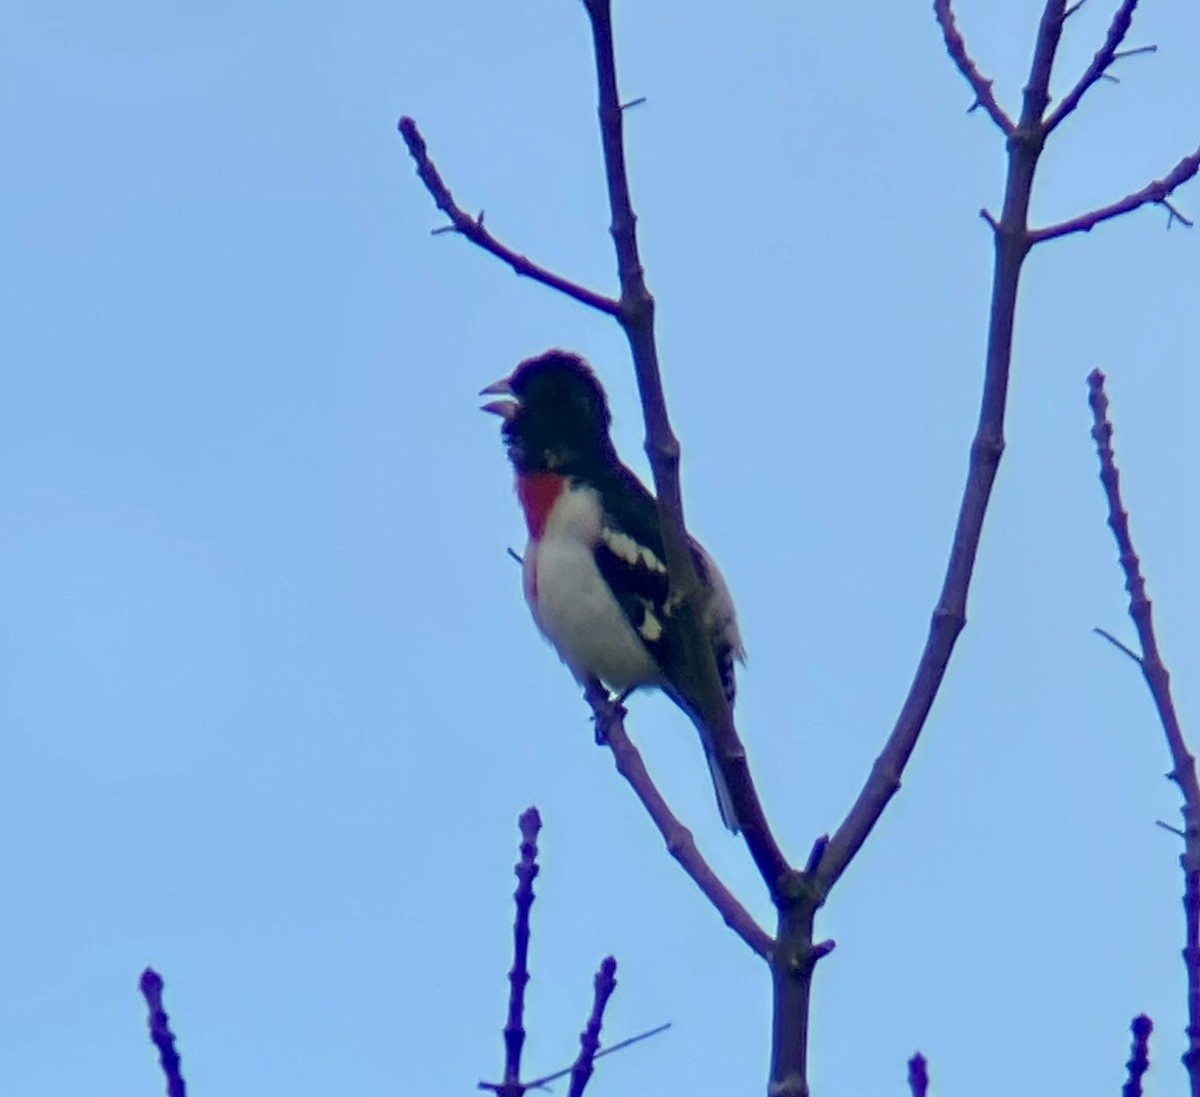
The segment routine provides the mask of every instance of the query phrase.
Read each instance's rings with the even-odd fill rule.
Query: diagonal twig
[[[159,1053],[161,1068],[166,1080],[166,1090],[168,1097],[186,1097],[186,1085],[181,1073],[181,1062],[175,1046],[175,1038],[169,1026],[169,1017],[163,1008],[163,979],[154,969],[147,967],[140,977],[139,986],[148,1008],[148,1026],[151,1038]]]
[[[617,770],[628,781],[662,835],[668,851],[714,906],[727,924],[756,954],[765,958],[769,955],[773,943],[770,937],[714,872],[698,849],[692,834],[673,813],[651,778],[637,749],[626,733],[622,714],[614,709],[603,691],[589,690],[587,697],[612,753]]]
[[[605,1008],[616,986],[615,974],[617,966],[616,959],[610,956],[603,960],[594,980],[594,999],[591,1013],[580,1036],[580,1052],[571,1070],[571,1077],[568,1089],[568,1097],[581,1097],[593,1072],[595,1059],[599,1049],[599,1039]]]
[[[970,111],[982,107],[997,126],[1009,137],[1014,131],[1015,126],[1012,120],[998,103],[993,92],[993,81],[984,77],[967,51],[965,41],[957,26],[951,6],[951,0],[935,0],[934,5],[935,16],[942,32],[947,51],[976,96]]]
[[[415,163],[418,176],[438,206],[449,218],[453,230],[510,266],[516,273],[546,285],[587,306],[609,315],[618,315],[618,302],[560,276],[520,254],[498,241],[484,226],[482,215],[473,217],[458,206],[429,156],[426,143],[413,119],[406,116],[399,119],[398,128]]]
[[[1118,51],[1131,26],[1133,13],[1139,0],[1122,0],[1112,19],[1104,42],[1078,81],[1046,119],[1045,130],[1048,135],[1069,115],[1073,112],[1089,89],[1106,74],[1107,70],[1118,57]],[[1126,51],[1124,56],[1128,56],[1132,51]]]
[[[1107,631],[1100,628],[1094,628],[1093,632],[1105,639],[1117,649],[1134,661],[1140,667],[1141,665],[1141,657],[1134,651]]]
[[[1192,227],[1193,222],[1178,212],[1167,200],[1172,192],[1195,176],[1200,169],[1200,148],[1186,156],[1163,178],[1152,182],[1141,190],[1126,196],[1118,201],[1063,222],[1031,231],[1030,236],[1031,245],[1075,233],[1089,232],[1100,223],[1133,211],[1146,204],[1155,203],[1166,207],[1172,220],[1177,220],[1187,227]]]
[[[651,1029],[620,1041],[609,1046],[601,1048],[595,1052],[593,1059],[597,1059],[624,1049],[634,1044],[662,1033],[671,1028],[671,1023],[667,1022]],[[541,1077],[526,1083],[526,1089],[538,1089],[547,1088],[549,1083],[571,1074],[574,1069],[574,1065]]]
[[[1129,612],[1137,632],[1141,650],[1140,665],[1166,738],[1173,766],[1169,776],[1182,792],[1185,843],[1181,863],[1185,877],[1185,946],[1183,952],[1187,977],[1188,1023],[1188,1048],[1183,1057],[1194,1097],[1200,1094],[1200,787],[1193,755],[1189,751],[1172,697],[1169,674],[1161,658],[1154,627],[1151,602],[1146,593],[1145,582],[1129,528],[1129,517],[1121,498],[1119,473],[1111,443],[1113,428],[1109,418],[1104,374],[1098,368],[1088,375],[1089,402],[1093,415],[1092,436],[1096,444],[1108,510],[1108,522],[1116,541],[1129,599]]]

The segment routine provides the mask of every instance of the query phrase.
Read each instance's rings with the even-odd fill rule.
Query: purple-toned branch
[[[1074,233],[1088,232],[1100,223],[1133,211],[1146,204],[1153,203],[1163,205],[1173,220],[1177,220],[1187,227],[1192,227],[1193,222],[1181,214],[1167,200],[1174,190],[1194,177],[1200,169],[1200,147],[1194,152],[1184,157],[1164,178],[1152,182],[1145,187],[1109,205],[1057,224],[1034,230],[1030,233],[1030,243],[1036,244]]]
[[[1079,80],[1046,120],[1045,131],[1048,135],[1069,115],[1074,111],[1088,90],[1106,74],[1108,69],[1118,57],[1118,51],[1130,29],[1134,10],[1139,0],[1122,0],[1112,20],[1104,42]]]
[[[692,832],[679,821],[665,801],[647,770],[639,752],[626,733],[622,713],[614,708],[603,691],[589,691],[587,698],[612,753],[617,770],[628,781],[662,836],[668,851],[713,905],[729,927],[759,956],[769,958],[773,943],[772,939],[713,871],[697,847]]]
[[[520,1081],[521,1057],[526,1034],[523,1022],[525,991],[530,978],[528,967],[528,954],[530,935],[530,914],[534,898],[533,883],[539,871],[537,860],[537,840],[542,824],[536,807],[530,807],[520,815],[518,822],[521,835],[520,856],[514,870],[518,883],[514,894],[515,908],[514,931],[514,961],[509,974],[510,990],[507,1018],[504,1030],[505,1062],[503,1082],[494,1088],[499,1097],[523,1097],[527,1087]]]
[[[654,330],[654,299],[647,287],[640,258],[624,152],[623,113],[617,83],[610,0],[583,0],[592,29],[598,88],[598,112],[614,243],[621,289],[619,320],[629,342],[643,410],[647,452],[653,476],[670,586],[678,620],[682,660],[690,678],[679,685],[700,711],[713,740],[714,754],[723,771],[748,849],[774,899],[778,902],[780,881],[790,870],[765,817],[748,767],[747,758],[726,699],[710,642],[701,626],[697,610],[701,588],[686,531],[679,474],[680,446],[669,421],[657,355]]]
[[[181,1062],[175,1046],[175,1038],[169,1026],[169,1017],[163,1008],[163,979],[154,969],[147,967],[140,977],[139,986],[148,1008],[148,1026],[151,1039],[158,1050],[161,1068],[166,1080],[166,1092],[169,1097],[186,1097],[186,1085],[181,1073]]]
[[[1131,1056],[1127,1063],[1127,1080],[1123,1087],[1122,1097],[1142,1097],[1142,1080],[1149,1068],[1149,1038],[1154,1026],[1150,1018],[1143,1014],[1133,1019],[1130,1027],[1133,1037]]]
[[[1185,946],[1183,952],[1188,983],[1188,1049],[1182,1058],[1188,1072],[1193,1097],[1200,1097],[1200,787],[1194,757],[1189,751],[1172,697],[1169,673],[1162,660],[1155,632],[1152,608],[1129,527],[1129,517],[1121,498],[1119,474],[1112,445],[1113,428],[1109,418],[1104,374],[1098,368],[1088,375],[1089,401],[1093,416],[1092,436],[1095,441],[1100,465],[1100,477],[1106,496],[1109,525],[1115,538],[1129,599],[1129,612],[1137,632],[1141,654],[1137,658],[1165,734],[1172,764],[1169,776],[1179,788],[1183,798],[1184,850],[1181,861],[1185,877]]]
[[[619,313],[619,302],[562,277],[502,244],[484,226],[483,214],[473,217],[458,206],[429,156],[426,143],[413,119],[406,116],[399,119],[398,129],[416,166],[417,174],[438,207],[450,220],[453,230],[510,266],[514,272],[550,287],[593,309],[615,316]]]
[[[918,1051],[910,1059],[908,1063],[908,1082],[910,1087],[911,1097],[926,1097],[929,1083],[927,1059]]]
[[[943,35],[947,51],[961,73],[972,89],[976,98],[971,110],[982,107],[1006,136],[1010,136],[1015,130],[1015,125],[997,101],[993,92],[993,81],[984,77],[968,53],[964,39],[957,27],[950,0],[934,0],[934,13]]]
[[[580,1052],[571,1070],[571,1076],[567,1097],[581,1097],[593,1072],[595,1059],[599,1050],[599,1040],[605,1008],[616,986],[615,976],[617,965],[616,959],[610,956],[603,960],[594,980],[594,998],[592,1010],[580,1038]]]
[[[1019,122],[1008,141],[1008,174],[1002,214],[994,232],[995,258],[984,381],[977,429],[970,451],[969,467],[942,589],[932,615],[929,635],[897,721],[856,802],[831,839],[815,875],[826,892],[844,872],[900,786],[900,780],[944,678],[958,636],[965,625],[967,599],[987,508],[1004,446],[1004,426],[1015,313],[1022,264],[1029,249],[1028,212],[1036,167],[1043,147],[1042,119],[1049,100],[1048,85],[1064,17],[1065,0],[1048,0],[1040,25]]]

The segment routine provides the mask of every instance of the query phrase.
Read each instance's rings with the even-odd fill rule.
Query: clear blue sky
[[[762,1093],[770,1000],[765,972],[695,893],[592,738],[578,691],[529,623],[507,548],[524,537],[494,421],[478,414],[475,392],[524,356],[560,344],[592,357],[612,392],[622,452],[643,469],[632,373],[618,330],[445,235],[393,129],[399,113],[415,115],[457,196],[513,245],[604,291],[614,286],[585,16],[571,0],[468,0],[455,4],[9,0],[0,34],[3,399],[0,403],[0,880],[0,1092],[27,1097],[161,1093],[135,982],[145,963],[160,967],[193,1094],[460,1094],[499,1071],[518,811],[536,802],[546,818],[529,996],[529,1068],[546,1072],[569,1061],[603,954],[622,965],[606,1031],[612,1040],[670,1019],[672,1032],[602,1064],[594,1093]],[[777,832],[796,857],[844,815],[898,710],[939,585],[978,400],[991,248],[977,209],[1000,200],[1003,144],[944,55],[928,2],[855,6],[619,4],[622,92],[649,100],[628,117],[629,158],[693,529],[714,549],[738,598],[750,655],[739,719]],[[1200,299],[1200,238],[1152,209],[1034,253],[1022,289],[1008,440],[963,641],[901,794],[820,919],[839,947],[818,973],[813,1059],[816,1093],[902,1093],[906,1056],[922,1048],[941,1094],[1112,1093],[1121,1085],[1131,1015],[1152,1014],[1155,1093],[1180,1095],[1183,1015],[1178,847],[1153,821],[1178,819],[1163,740],[1135,668],[1090,632],[1097,624],[1131,638],[1090,444],[1084,377],[1096,365],[1109,372],[1119,458],[1183,719],[1200,744],[1196,302]],[[1097,87],[1046,155],[1033,208],[1042,224],[1112,200],[1160,176],[1198,142],[1200,15],[1192,2],[1157,0],[1139,11],[1131,43],[1160,45]],[[638,699],[628,726],[718,869],[764,919],[769,915],[743,848],[721,831],[693,731],[665,701]],[[959,21],[1003,101],[1015,110],[1041,5],[961,3]],[[1095,51],[1110,10],[1094,0],[1071,22],[1055,87],[1060,94]],[[1194,184],[1177,201],[1200,216]]]

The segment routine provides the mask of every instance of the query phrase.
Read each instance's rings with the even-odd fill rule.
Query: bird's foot
[[[610,696],[607,690],[598,681],[594,680],[586,684],[585,697],[593,711],[593,721],[595,725],[595,741],[598,746],[608,745],[609,730],[614,723],[622,720],[627,713],[624,702],[632,690],[627,690],[615,697]]]

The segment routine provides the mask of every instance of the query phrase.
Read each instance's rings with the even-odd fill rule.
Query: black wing
[[[669,679],[674,678],[676,651],[672,618],[666,608],[669,585],[655,499],[631,470],[621,464],[598,486],[602,496],[607,522],[594,552],[597,565],[629,620]],[[726,697],[731,705],[735,695],[734,646],[724,634],[713,634],[714,653]],[[693,541],[692,556],[702,585],[712,588],[708,559]]]

